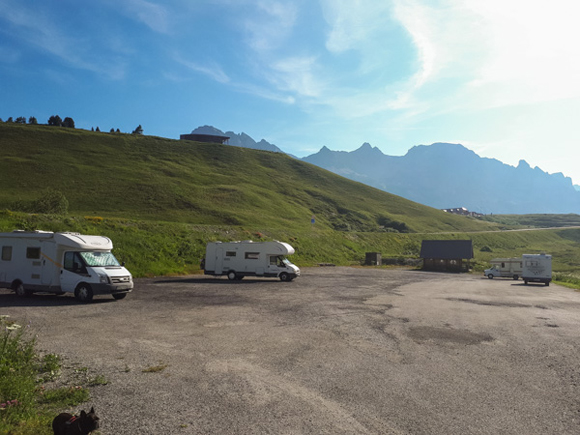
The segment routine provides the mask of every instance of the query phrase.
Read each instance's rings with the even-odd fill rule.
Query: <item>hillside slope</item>
[[[180,141],[148,136],[102,133],[63,128],[0,123],[0,183],[0,209],[30,210],[31,205],[48,186],[62,192],[69,201],[69,213],[212,225],[237,225],[254,228],[309,228],[314,214],[317,227],[342,230],[381,231],[403,227],[412,232],[484,230],[495,225],[448,214],[338,176],[330,172],[282,154],[228,146]]]

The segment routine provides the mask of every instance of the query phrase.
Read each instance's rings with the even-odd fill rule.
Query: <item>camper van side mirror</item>
[[[122,267],[125,267],[125,262],[124,260],[121,264]]]

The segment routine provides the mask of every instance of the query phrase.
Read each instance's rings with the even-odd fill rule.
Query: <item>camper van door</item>
[[[53,264],[55,251],[55,244],[51,241],[46,241],[42,240],[41,243],[41,257],[42,267],[41,278],[41,282],[43,286],[50,286],[58,283],[52,281],[55,278],[56,264]]]
[[[60,282],[62,291],[69,292],[74,292],[78,283],[82,280],[83,276],[87,274],[87,271],[81,258],[78,252],[69,251],[64,253],[63,268],[60,275]]]

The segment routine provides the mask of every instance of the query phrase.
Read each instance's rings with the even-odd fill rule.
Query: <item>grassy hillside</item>
[[[223,145],[207,144],[136,135],[101,133],[62,128],[1,123],[0,208],[35,211],[30,207],[46,187],[61,191],[69,202],[69,213],[74,214],[212,225],[239,225],[260,230],[275,228],[304,229],[309,228],[312,214],[316,216],[316,225],[324,228],[361,231],[378,231],[381,224],[404,223],[410,232],[475,230],[496,227],[497,224],[454,216],[343,178],[285,155]]]
[[[580,266],[580,231],[575,229],[493,233],[485,231],[560,222],[577,223],[578,216],[531,216],[524,218],[503,216],[488,222],[444,213],[346,179],[284,155],[220,145],[213,145],[134,135],[99,133],[42,126],[17,125],[0,123],[0,232],[15,229],[66,231],[106,235],[114,241],[115,253],[136,277],[197,272],[207,241],[278,239],[290,242],[298,251],[293,259],[300,267],[318,263],[361,264],[367,251],[381,252],[384,257],[418,257],[422,239],[470,239],[474,241],[475,269],[483,269],[491,258],[542,252],[554,254],[554,270],[574,273]],[[69,201],[69,212],[65,216],[37,213],[35,202],[48,187],[62,192]],[[316,224],[310,224],[311,215],[316,215]],[[393,232],[395,227],[409,232]]]

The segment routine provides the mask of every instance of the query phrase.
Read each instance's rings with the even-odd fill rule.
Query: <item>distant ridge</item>
[[[487,214],[566,213],[580,213],[580,189],[561,173],[549,174],[537,167],[533,168],[522,159],[516,168],[494,159],[482,158],[461,144],[439,143],[416,146],[410,149],[405,156],[399,157],[385,155],[377,148],[365,143],[353,152],[332,151],[325,146],[317,153],[302,159],[343,176],[435,208],[464,207],[472,211]]]

